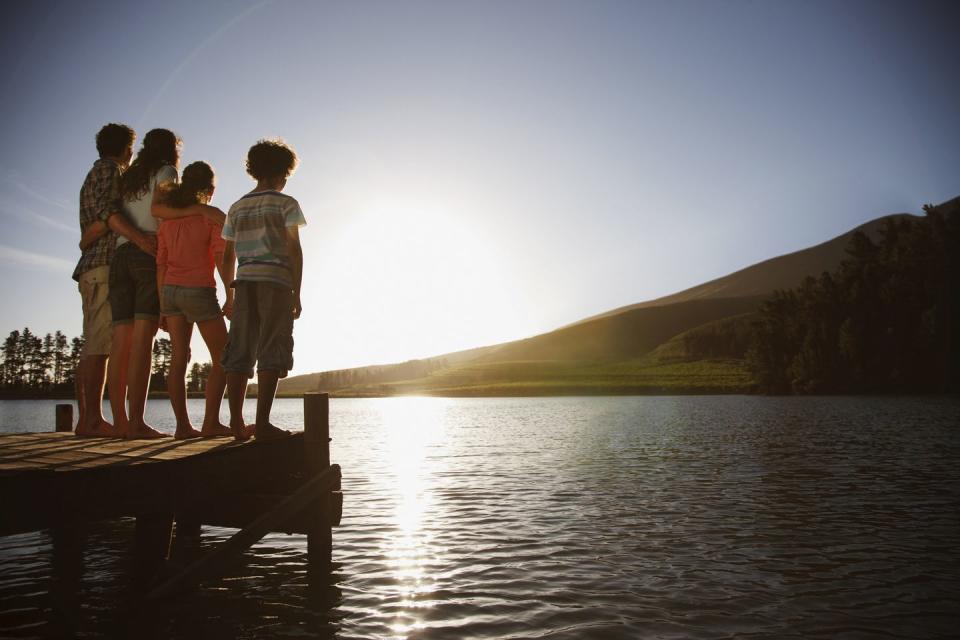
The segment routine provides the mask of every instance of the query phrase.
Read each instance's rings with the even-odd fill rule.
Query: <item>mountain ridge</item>
[[[526,338],[406,362],[295,376],[280,382],[280,393],[287,395],[324,389],[338,395],[392,395],[417,393],[447,395],[540,395],[581,391],[586,393],[707,392],[744,392],[750,390],[740,353],[676,358],[678,339],[694,344],[710,331],[710,327],[736,317],[741,328],[763,300],[778,290],[795,289],[806,277],[836,270],[844,259],[850,239],[859,231],[876,241],[886,220],[922,217],[907,213],[895,213],[875,218],[827,241],[763,261],[693,287],[666,296],[614,309]],[[960,197],[937,206],[946,213],[955,213]]]

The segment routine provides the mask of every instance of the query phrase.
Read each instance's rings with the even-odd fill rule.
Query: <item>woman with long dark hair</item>
[[[153,341],[158,328],[160,309],[157,287],[156,258],[120,236],[111,263],[109,292],[113,321],[113,329],[108,378],[110,401],[116,428],[127,438],[158,438],[164,435],[145,423],[144,412],[150,377]],[[143,233],[156,235],[157,223],[150,211],[158,184],[176,181],[180,141],[174,133],[165,129],[153,129],[145,135],[141,149],[121,179],[120,190],[125,216]]]
[[[227,338],[227,331],[223,316],[232,306],[233,290],[228,286],[233,280],[233,260],[227,266],[223,260],[224,243],[221,226],[201,214],[162,221],[158,229],[157,286],[160,293],[162,321],[171,338],[172,356],[167,378],[167,389],[176,418],[176,439],[233,435],[231,430],[220,422],[219,413],[226,383],[221,361]],[[215,177],[212,168],[206,162],[194,162],[184,168],[180,184],[164,185],[157,197],[158,205],[184,211],[197,204],[209,204],[215,189]],[[205,390],[206,404],[201,431],[192,427],[186,406],[185,376],[190,355],[190,343],[195,323],[208,348],[212,363]],[[226,302],[222,310],[217,299],[214,272],[215,267],[226,289]]]

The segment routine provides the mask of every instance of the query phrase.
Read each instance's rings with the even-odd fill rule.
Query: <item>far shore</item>
[[[478,398],[565,397],[639,396],[755,396],[764,395],[752,390],[726,388],[722,389],[699,388],[695,389],[679,389],[588,387],[568,387],[547,389],[534,387],[517,387],[508,389],[499,388],[494,392],[482,389],[475,390],[465,389],[434,391],[424,390],[399,393],[377,392],[358,392],[343,390],[327,391],[331,398],[346,399],[369,399],[399,397]],[[54,400],[75,401],[74,397],[68,394],[36,392],[30,393],[20,393],[0,392],[0,400]],[[287,399],[301,399],[305,392],[290,393],[278,392],[276,398]],[[164,392],[151,392],[148,398],[154,400],[168,400],[168,395]],[[189,392],[188,397],[192,399],[204,399],[203,392]],[[247,399],[255,399],[257,395],[254,387],[247,394]],[[940,394],[908,394],[906,395],[941,395]],[[324,392],[318,390],[305,393]]]
[[[355,399],[401,397],[489,398],[532,397],[620,396],[655,396],[674,395],[679,396],[702,395],[755,395],[748,391],[724,389],[636,389],[593,387],[570,387],[546,389],[533,387],[519,387],[507,389],[499,389],[495,392],[480,389],[476,390],[465,389],[434,391],[427,390],[398,393],[382,392],[358,392],[346,390],[336,390],[326,391],[332,398]],[[72,394],[36,391],[18,393],[0,392],[0,400],[55,400],[76,401]],[[152,391],[147,397],[152,400],[166,400],[170,397],[166,392]],[[295,399],[303,397],[304,392],[290,393],[278,392],[276,398]],[[204,399],[204,392],[190,392],[186,395],[191,399]],[[256,388],[248,391],[247,398],[257,398]],[[325,392],[320,389],[312,392]]]

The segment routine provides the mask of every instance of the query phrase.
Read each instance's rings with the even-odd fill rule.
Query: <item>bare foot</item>
[[[204,424],[200,432],[201,437],[206,438],[222,437],[234,435],[231,428],[220,423],[216,423],[210,426]]]
[[[78,425],[75,431],[75,435],[79,437],[99,437],[120,438],[124,437],[122,431],[104,419],[92,426],[84,425]]]
[[[269,423],[265,425],[258,425],[256,426],[254,435],[258,441],[262,441],[276,439],[291,435],[291,432],[279,428]]]
[[[242,442],[248,440],[253,434],[253,425],[239,424],[230,423],[230,431],[236,441]]]
[[[146,424],[141,422],[137,423],[130,421],[126,430],[124,437],[127,439],[158,439],[170,436],[160,432]]]
[[[195,429],[192,425],[189,424],[182,427],[178,425],[175,431],[174,438],[178,440],[192,439],[201,437],[201,432]]]

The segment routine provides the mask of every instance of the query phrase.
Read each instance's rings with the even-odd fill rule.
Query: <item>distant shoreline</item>
[[[0,391],[0,400],[63,400],[76,401],[75,394],[59,391],[34,391],[22,392]],[[161,391],[151,391],[148,396],[149,399],[168,399],[168,393]],[[187,392],[187,398],[203,398],[205,397],[203,392]],[[108,400],[108,396],[105,395],[104,400]]]
[[[414,397],[459,398],[520,398],[633,396],[637,397],[692,396],[778,396],[782,394],[762,394],[752,390],[707,389],[702,388],[686,390],[671,389],[623,390],[604,388],[569,388],[547,392],[542,390],[516,389],[509,393],[473,393],[468,390],[440,393],[427,391],[404,393],[370,393],[327,391],[332,399],[368,399]],[[46,394],[42,393],[20,394],[0,393],[0,400],[53,400],[76,401],[72,395],[53,393]],[[893,393],[859,394],[853,395],[886,396],[899,396],[906,395],[919,397],[953,395],[941,392],[927,393]],[[153,392],[147,397],[152,400],[168,400],[168,394],[161,392]],[[278,393],[276,397],[280,399],[301,399],[304,393],[290,394]],[[850,394],[785,394],[800,397],[815,397],[836,395],[841,396]],[[206,396],[202,392],[189,392],[188,399],[202,399]],[[257,397],[255,393],[248,393],[247,398],[252,400]],[[325,391],[318,390],[305,393],[322,393]]]
[[[519,390],[511,393],[473,393],[466,391],[443,393],[423,392],[401,393],[343,393],[336,391],[328,391],[331,398],[350,399],[366,399],[400,397],[476,398],[552,397],[603,396],[682,396],[705,395],[758,395],[747,391],[713,390],[702,389],[685,391],[671,390],[623,391],[604,389],[571,389],[557,392],[539,392]],[[35,393],[31,394],[0,394],[0,400],[53,400],[76,401],[75,396],[64,394],[55,394]],[[160,392],[153,392],[148,395],[149,400],[168,400],[168,394]],[[292,394],[278,393],[276,397],[282,399],[298,399],[303,397],[304,393],[296,393]],[[205,399],[203,392],[190,392],[187,397],[191,399]],[[247,399],[256,398],[256,393],[247,393]]]

